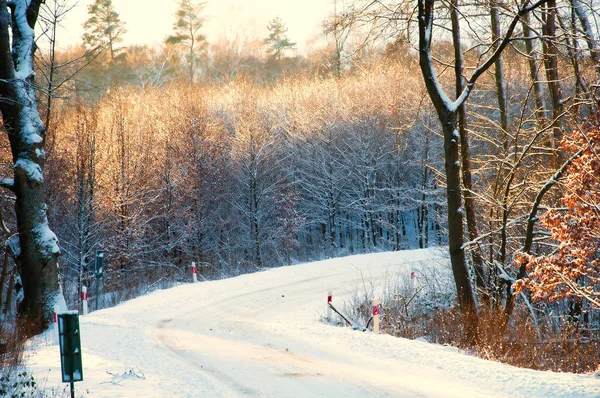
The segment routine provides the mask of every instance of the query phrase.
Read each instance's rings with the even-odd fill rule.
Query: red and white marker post
[[[332,320],[332,311],[330,305],[332,302],[332,291],[330,290],[328,291],[327,306],[327,320],[331,322]]]
[[[87,315],[88,313],[88,297],[87,288],[86,286],[82,286],[82,294],[81,292],[82,300],[82,315]]]
[[[192,262],[191,268],[192,266],[192,271],[193,283],[197,283],[198,282],[197,277],[197,273],[196,266],[195,262]]]
[[[373,332],[377,334],[379,333],[379,318],[380,308],[379,301],[378,297],[374,297],[373,302],[372,300],[373,321]]]
[[[416,275],[414,271],[412,271],[410,275],[410,296],[412,296],[415,294],[416,290]]]
[[[59,305],[55,304],[57,305],[54,305],[53,316],[53,325],[55,330],[54,333],[55,342],[58,344],[59,340],[59,336],[58,325],[57,321],[58,317],[57,317],[59,310]]]

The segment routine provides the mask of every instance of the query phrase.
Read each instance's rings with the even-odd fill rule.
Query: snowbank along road
[[[191,284],[153,293],[112,308],[80,317],[85,381],[75,384],[78,396],[103,397],[226,397],[249,396],[272,397],[528,397],[600,397],[600,380],[590,375],[562,374],[521,369],[486,361],[461,353],[457,349],[332,326],[323,322],[328,289],[334,290],[334,303],[339,303],[359,289],[380,284],[397,274],[407,275],[424,267],[449,275],[449,265],[444,252],[438,249],[428,249],[347,257],[274,269],[224,280]],[[46,389],[61,387],[58,346],[49,341],[36,339],[27,357],[27,365],[40,378],[47,377]]]

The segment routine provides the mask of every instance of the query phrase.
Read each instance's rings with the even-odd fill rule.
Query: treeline
[[[69,297],[76,297],[81,284],[91,284],[95,249],[105,249],[108,289],[126,292],[143,279],[148,284],[165,277],[187,280],[191,261],[198,263],[201,277],[218,278],[269,267],[345,254],[424,247],[446,243],[442,189],[434,171],[441,166],[440,139],[431,128],[435,121],[430,109],[418,106],[423,96],[421,84],[401,63],[384,63],[341,79],[291,78],[272,86],[260,87],[242,78],[224,86],[191,86],[175,84],[153,89],[126,88],[113,90],[93,104],[82,103],[62,109],[55,123],[53,144],[47,162],[49,217],[62,245],[61,269]]]
[[[74,5],[73,0],[54,0],[41,7],[43,31],[37,62],[41,80],[49,85],[44,95],[59,96],[77,91],[80,97],[89,100],[97,100],[107,89],[126,86],[143,87],[158,87],[168,83],[178,82],[190,84],[215,82],[224,83],[240,78],[249,79],[258,84],[269,84],[286,75],[295,74],[309,74],[323,76],[339,76],[342,71],[354,68],[353,61],[365,55],[358,51],[360,39],[346,34],[344,44],[336,41],[336,30],[331,28],[329,18],[323,22],[323,31],[310,46],[311,50],[306,54],[299,53],[294,42],[288,36],[285,21],[276,16],[262,29],[235,22],[236,15],[229,15],[231,27],[219,34],[205,35],[205,2],[193,0],[179,0],[173,19],[173,30],[165,33],[163,43],[152,46],[144,45],[122,45],[127,31],[127,21],[122,20],[118,12],[118,5],[113,4],[112,0],[95,0],[88,8],[88,18],[83,25],[84,33],[80,43],[66,48],[59,45],[61,38],[57,26],[69,19],[69,12]]]

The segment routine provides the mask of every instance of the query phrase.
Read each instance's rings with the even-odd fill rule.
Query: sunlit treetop
[[[121,49],[115,46],[122,41],[122,36],[126,33],[125,22],[121,21],[119,15],[115,10],[111,0],[95,0],[94,4],[90,5],[88,8],[89,19],[83,25],[85,32],[83,36],[83,41],[85,48],[92,51],[108,49],[111,61],[115,61],[118,56]]]

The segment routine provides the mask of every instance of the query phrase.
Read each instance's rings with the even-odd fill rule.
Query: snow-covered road
[[[460,353],[456,349],[331,326],[322,322],[327,291],[333,289],[335,303],[365,283],[377,284],[399,272],[407,274],[425,264],[448,268],[444,255],[438,250],[419,250],[348,257],[275,269],[225,280],[186,285],[148,295],[112,308],[81,317],[84,373],[84,381],[76,384],[77,393],[97,397],[220,397],[231,396],[298,397],[409,396],[456,397],[512,396],[533,397],[600,396],[600,380],[592,376],[536,372],[485,361]],[[60,385],[60,363],[57,345],[40,343],[27,358],[27,365],[41,377],[48,377],[47,388]]]

